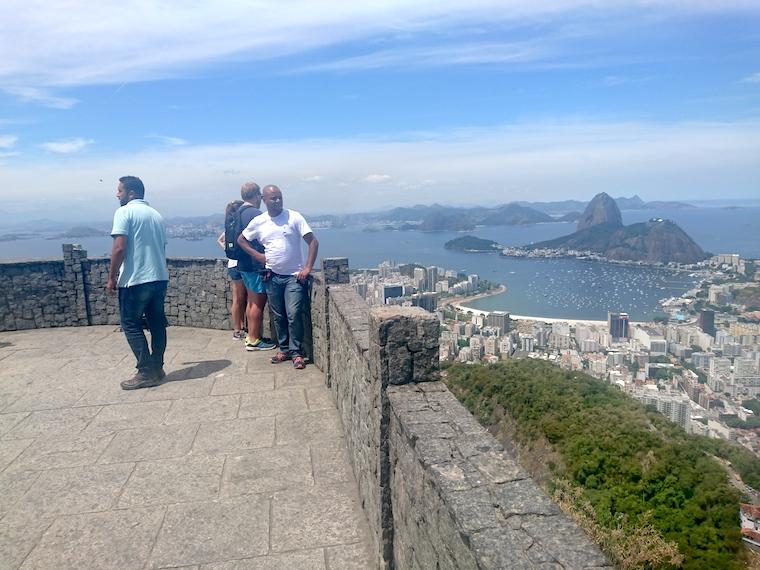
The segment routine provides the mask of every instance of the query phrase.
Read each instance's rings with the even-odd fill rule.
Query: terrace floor
[[[249,353],[225,331],[170,327],[165,382],[158,387],[124,392],[118,383],[134,374],[134,360],[123,335],[113,325],[0,333],[0,569],[106,568],[123,570],[148,568],[243,569],[371,569],[368,529],[348,459],[339,418],[322,373],[314,365],[298,372],[288,363],[269,365],[270,352]]]

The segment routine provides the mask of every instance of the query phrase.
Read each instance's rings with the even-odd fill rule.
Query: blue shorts
[[[263,281],[261,273],[257,271],[247,272],[249,271],[239,271],[240,274],[247,290],[254,293],[266,293],[266,286]]]
[[[240,271],[236,268],[238,267],[228,267],[228,274],[231,280],[234,281],[238,281],[242,279],[242,277]]]

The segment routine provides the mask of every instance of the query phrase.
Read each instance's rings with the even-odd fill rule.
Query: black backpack
[[[229,209],[225,217],[225,253],[228,259],[241,260],[249,255],[240,247],[237,241],[243,230],[241,219],[241,214],[243,209],[252,205],[243,202],[237,206]]]

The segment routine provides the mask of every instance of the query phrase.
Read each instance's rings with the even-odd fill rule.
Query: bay
[[[696,279],[687,274],[646,267],[630,267],[574,260],[534,260],[503,258],[493,254],[472,254],[445,250],[442,244],[462,233],[448,232],[383,231],[369,232],[356,228],[341,229],[314,229],[320,241],[320,257],[348,257],[352,268],[375,267],[383,260],[436,265],[470,274],[476,273],[485,279],[507,285],[507,291],[502,294],[472,302],[471,306],[486,310],[506,310],[516,314],[537,315],[556,318],[589,319],[605,319],[608,310],[629,312],[633,320],[646,320],[657,314],[659,299],[679,295],[694,285]],[[705,249],[715,253],[739,253],[745,257],[760,257],[760,208],[696,208],[681,210],[647,210],[623,212],[624,223],[628,224],[658,217],[673,219]],[[61,240],[31,239],[0,243],[0,259],[39,258],[61,258],[61,242],[78,242],[87,250],[90,257],[108,256],[112,238],[106,237]],[[552,223],[520,227],[513,226],[481,227],[466,233],[508,245],[520,245],[566,235],[574,230],[575,223]],[[171,257],[224,257],[214,238],[209,237],[198,241],[170,239],[166,252]]]

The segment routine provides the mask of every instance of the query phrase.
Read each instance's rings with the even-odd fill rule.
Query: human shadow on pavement
[[[0,348],[5,348],[11,346],[13,346],[13,343],[9,342],[0,342]]]
[[[182,365],[192,365],[187,367],[171,371],[166,376],[159,385],[171,382],[198,379],[204,378],[213,375],[231,365],[232,361],[225,359],[220,360],[212,360],[189,362],[183,362]]]

